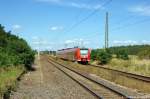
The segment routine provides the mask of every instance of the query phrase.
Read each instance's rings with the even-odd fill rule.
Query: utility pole
[[[65,48],[66,49],[67,49],[68,45],[67,43],[64,44]]]
[[[81,44],[81,48],[84,48],[84,41],[82,39],[80,42]]]
[[[40,60],[40,48],[38,46],[38,60]]]
[[[41,39],[37,38],[33,40],[33,44],[37,47],[36,48],[38,54],[37,55],[39,61],[40,59],[40,40]]]
[[[39,38],[37,42],[38,50],[38,60],[40,60],[40,42]]]
[[[105,48],[106,50],[109,46],[109,36],[108,38],[109,35],[108,34],[109,30],[108,32],[109,28],[108,23],[108,12],[106,12],[106,17],[105,30]]]

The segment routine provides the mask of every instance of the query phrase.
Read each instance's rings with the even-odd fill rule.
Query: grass
[[[14,88],[16,84],[17,79],[20,75],[25,69],[24,70],[23,66],[18,66],[14,67],[16,66],[12,66],[5,69],[3,68],[0,68],[0,96],[1,96],[10,88]]]
[[[143,75],[148,76],[150,76],[150,60],[144,60],[146,59],[141,60],[139,59],[135,56],[130,56],[130,59],[129,60],[125,60],[114,58],[112,59],[108,65],[109,68],[111,68],[124,71],[134,73]]]

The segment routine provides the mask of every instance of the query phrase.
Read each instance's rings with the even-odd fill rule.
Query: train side
[[[84,48],[67,48],[69,49],[65,49],[59,50],[57,51],[56,56],[63,59],[72,61],[76,61],[82,63],[88,63],[90,60],[90,51],[91,53],[90,49]]]

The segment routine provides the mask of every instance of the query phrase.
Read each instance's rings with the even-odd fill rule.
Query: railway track
[[[78,83],[87,90],[95,96],[100,99],[130,99],[140,97],[141,99],[144,95],[145,94],[138,93],[134,91],[128,90],[113,84],[103,79],[97,79],[97,78],[90,75],[74,69],[70,68],[67,66],[61,64],[52,59],[49,58],[48,61],[52,64],[57,68],[63,72],[68,76]]]
[[[121,75],[123,75],[127,77],[133,78],[139,80],[141,80],[145,82],[150,82],[150,77],[136,74],[126,72],[117,70],[104,67],[97,65],[88,65],[91,66],[103,69],[110,71],[115,72]]]

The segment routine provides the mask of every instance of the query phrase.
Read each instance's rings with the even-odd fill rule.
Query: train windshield
[[[87,55],[88,53],[88,49],[81,49],[80,51],[81,55]]]

